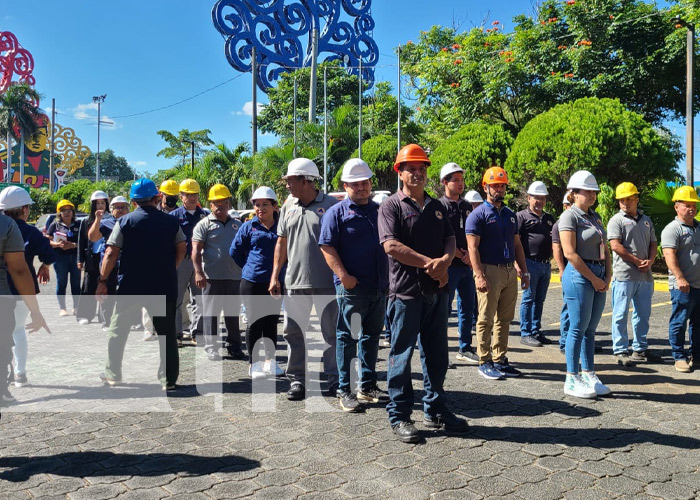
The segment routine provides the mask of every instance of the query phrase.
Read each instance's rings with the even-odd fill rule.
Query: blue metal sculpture
[[[310,66],[312,62],[312,38],[314,28],[319,30],[318,56],[321,61],[339,60],[353,74],[359,74],[359,62],[362,57],[362,75],[366,88],[371,88],[374,82],[374,69],[379,57],[378,47],[371,34],[375,24],[371,14],[371,0],[297,0],[285,4],[285,0],[218,0],[212,10],[212,16],[215,27],[225,37],[225,49],[227,60],[237,71],[248,72],[252,70],[252,47],[256,48],[258,66],[256,80],[259,88],[266,93],[281,74],[301,67]],[[344,12],[353,18],[353,24],[340,18]],[[302,44],[302,37],[307,37],[306,48]]]

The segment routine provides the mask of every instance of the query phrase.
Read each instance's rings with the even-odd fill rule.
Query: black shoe
[[[293,401],[303,400],[305,397],[305,389],[304,385],[300,382],[292,382],[290,388],[287,392],[287,396],[288,400]]]
[[[443,429],[450,432],[466,432],[468,428],[468,424],[466,419],[457,416],[448,410],[446,410],[441,413],[434,416],[428,415],[424,415],[424,422],[426,427],[432,429]]]
[[[229,357],[235,360],[241,360],[246,361],[249,359],[248,358],[244,352],[239,348],[233,348],[233,347],[227,349]]]
[[[392,426],[392,430],[399,440],[406,443],[416,443],[420,441],[420,436],[418,431],[414,425],[412,421],[403,421]]]
[[[635,366],[635,364],[630,356],[627,352],[622,352],[614,355],[617,360],[618,365],[620,365],[626,367],[631,367]]]
[[[534,336],[533,335],[529,335],[527,336],[521,336],[520,343],[527,346],[532,347],[542,347],[542,343]]]
[[[177,388],[176,384],[164,384],[166,385],[162,385],[162,390],[168,392],[173,392],[177,390]]]
[[[206,353],[208,360],[213,361],[220,361],[221,359],[221,355],[220,357],[219,353],[214,350],[211,350],[206,352]]]
[[[541,333],[535,336],[535,337],[541,344],[545,345],[549,345],[553,343],[553,341],[547,338],[544,334]]]
[[[340,391],[338,383],[331,383],[326,390],[326,391],[323,392],[324,396],[329,397],[335,397],[340,398],[342,394],[342,392]]]
[[[511,365],[510,365],[508,361],[506,357],[502,363],[494,362],[494,367],[503,374],[506,378],[521,377],[522,373]]]
[[[375,384],[364,389],[360,389],[357,394],[357,399],[361,401],[372,403],[384,403],[388,402],[389,398],[387,392],[383,391]]]
[[[340,407],[343,411],[353,413],[359,412],[362,410],[362,406],[355,395],[348,391],[346,391],[341,393],[339,400]]]
[[[459,361],[464,361],[470,364],[479,365],[479,356],[470,349],[466,349],[461,351],[460,349],[455,358]]]

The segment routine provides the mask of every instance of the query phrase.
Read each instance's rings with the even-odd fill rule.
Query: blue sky
[[[111,148],[139,171],[154,171],[172,166],[172,162],[155,154],[166,145],[155,132],[164,129],[174,132],[183,128],[194,130],[209,128],[214,142],[223,141],[232,146],[251,139],[250,125],[251,75],[237,73],[225,60],[223,39],[212,23],[211,10],[215,0],[119,0],[111,2],[80,0],[0,0],[0,31],[11,31],[34,56],[36,87],[43,95],[42,107],[49,111],[52,98],[56,98],[57,122],[75,129],[77,134],[94,152],[97,148],[96,109],[91,96],[108,94],[102,109],[103,121],[114,121],[114,126],[101,126],[101,150]],[[507,31],[512,27],[511,18],[520,13],[530,13],[533,5],[529,0],[508,0],[490,3],[472,0],[435,0],[428,2],[417,0],[374,0],[372,9],[376,25],[374,36],[381,52],[375,79],[396,82],[396,61],[393,48],[410,40],[416,40],[420,31],[436,24],[446,26],[458,25],[462,29],[499,19]],[[235,80],[187,102],[164,110],[133,117],[119,117],[166,106],[201,92],[237,76]],[[275,137],[259,137],[259,147],[275,143]],[[679,124],[670,124],[676,134],[684,135],[684,127]],[[264,102],[266,96],[259,92],[259,99]]]

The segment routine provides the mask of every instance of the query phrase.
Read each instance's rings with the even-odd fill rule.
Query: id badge
[[[604,243],[601,243],[599,248],[600,252],[600,261],[605,260],[605,248]]]
[[[504,257],[505,259],[509,259],[509,249],[507,245],[507,243],[504,247]]]

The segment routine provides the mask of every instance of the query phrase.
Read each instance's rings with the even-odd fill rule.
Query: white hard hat
[[[529,187],[527,191],[527,195],[543,196],[547,196],[549,194],[546,186],[543,182],[539,181],[534,181]]]
[[[8,210],[21,207],[28,205],[32,205],[34,203],[26,190],[18,186],[9,186],[0,192],[0,210]]]
[[[128,205],[129,203],[129,201],[123,196],[117,196],[113,198],[110,203],[110,208],[114,205],[118,203],[124,203]]]
[[[91,202],[100,199],[108,200],[109,199],[108,195],[104,191],[98,190],[91,194],[90,200]]]
[[[595,178],[592,173],[586,170],[579,170],[571,176],[567,185],[567,189],[580,189],[594,191],[600,191],[599,187]]]
[[[386,193],[381,192],[374,195],[372,199],[375,203],[380,204],[390,196]]]
[[[472,191],[467,192],[465,196],[465,200],[468,202],[473,203],[481,203],[484,201],[480,194],[476,191],[474,190],[470,190]]]
[[[287,172],[284,178],[292,176],[311,176],[316,178],[320,177],[318,168],[312,160],[305,158],[297,158],[289,162]]]
[[[568,197],[571,193],[570,189],[569,191],[568,189],[567,191],[564,195],[562,203],[563,204],[571,205],[572,204]]]
[[[451,174],[457,172],[465,172],[457,163],[451,162],[446,164],[441,168],[440,175],[440,179],[441,181]]]
[[[269,187],[265,186],[260,186],[262,187],[257,188],[251,197],[251,202],[258,199],[267,199],[274,200],[277,204],[278,200],[277,197],[273,189]],[[302,175],[300,174],[291,174],[294,175]]]
[[[342,172],[341,181],[344,182],[356,182],[370,179],[373,175],[373,174],[366,162],[358,158],[351,158],[345,162]]]

